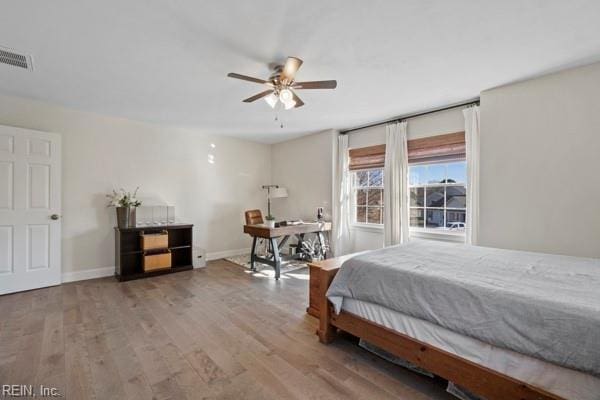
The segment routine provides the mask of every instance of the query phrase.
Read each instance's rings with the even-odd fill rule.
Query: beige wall
[[[316,219],[316,207],[324,207],[327,220],[331,218],[332,184],[332,161],[333,147],[336,142],[337,133],[331,129],[323,132],[272,145],[271,154],[272,182],[286,188],[290,197],[283,199],[273,199],[272,204],[272,212],[277,220],[300,218],[307,221]],[[266,206],[260,208],[266,209]]]
[[[481,96],[481,231],[480,241],[482,245],[571,255],[600,257],[600,63],[574,69],[531,80],[485,91]]]
[[[408,120],[407,131],[408,140],[417,139],[431,136],[464,131],[464,120],[461,107],[448,110],[442,111],[414,118]],[[385,125],[377,125],[377,126],[366,128],[351,132],[349,138],[349,148],[358,148],[385,143],[386,129]]]
[[[259,187],[269,181],[288,188],[289,198],[274,200],[273,213],[279,219],[295,218],[314,219],[316,207],[323,206],[331,215],[333,150],[336,143],[334,131],[327,131],[270,146],[206,133],[147,124],[72,110],[20,98],[0,96],[0,124],[60,133],[63,138],[62,201],[63,205],[63,272],[70,273],[114,266],[113,227],[115,223],[114,210],[106,208],[104,194],[114,188],[134,188],[139,185],[141,196],[161,198],[175,205],[179,218],[195,224],[195,241],[215,257],[249,248],[249,239],[241,233],[242,212],[250,208],[266,209],[265,193]],[[481,245],[585,256],[600,257],[600,186],[598,182],[600,165],[600,63],[486,91],[481,94]],[[463,130],[462,110],[456,109],[409,120],[409,139]],[[381,126],[351,133],[350,148],[385,143],[385,127]],[[381,231],[364,229],[355,235],[356,250],[380,247],[384,238]],[[214,154],[215,164],[208,163],[208,154]]]
[[[106,207],[105,194],[113,188],[134,188],[140,185],[140,196],[161,198],[176,207],[176,214],[181,220],[195,224],[195,242],[215,256],[249,248],[249,238],[242,233],[243,211],[249,208],[261,207],[265,202],[260,186],[270,181],[270,146],[242,140],[179,129],[169,128],[61,108],[39,102],[0,95],[0,124],[60,133],[62,137],[63,154],[62,175],[62,246],[63,274],[114,266],[114,239],[115,211]],[[214,154],[214,165],[208,162],[208,154]]]

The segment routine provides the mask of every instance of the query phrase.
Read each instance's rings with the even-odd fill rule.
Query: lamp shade
[[[281,187],[277,188],[273,188],[270,193],[270,198],[284,198],[288,197],[288,194],[286,189]]]
[[[276,105],[278,101],[278,96],[277,96],[273,93],[272,93],[268,96],[267,96],[264,98],[271,108],[275,108]]]
[[[296,100],[295,102],[293,99],[285,103],[284,104],[284,109],[287,110],[294,108],[296,104]]]

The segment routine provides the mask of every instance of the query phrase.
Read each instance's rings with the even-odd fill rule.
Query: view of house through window
[[[433,230],[437,231],[442,230],[449,231],[464,232],[466,212],[466,161],[425,164],[415,164],[409,166],[410,214],[410,229]]]
[[[353,210],[354,222],[358,224],[376,224],[378,225],[383,223],[383,168],[372,169],[352,172],[353,202]]]

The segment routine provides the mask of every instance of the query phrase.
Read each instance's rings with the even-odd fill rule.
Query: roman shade
[[[386,145],[376,145],[367,147],[353,149],[349,150],[349,170],[353,171],[373,168],[384,168]]]
[[[407,141],[408,153],[408,163],[436,162],[461,159],[465,159],[466,155],[465,132],[457,132],[455,133],[445,134]],[[367,147],[353,149],[349,150],[349,169],[352,171],[373,168],[384,168],[385,154],[386,149],[385,145],[376,145]]]
[[[461,159],[465,159],[466,152],[465,137],[465,132],[458,132],[418,139],[409,140],[407,144],[408,146],[408,159],[410,163],[425,162],[434,162]]]

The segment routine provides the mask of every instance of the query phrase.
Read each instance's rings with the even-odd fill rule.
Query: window
[[[383,175],[384,173],[382,168],[356,171],[352,173],[353,205],[353,209],[354,223],[361,224],[366,224],[379,225],[383,223]]]
[[[466,212],[466,161],[456,161],[455,162],[420,164],[413,164],[409,166],[410,217],[410,224],[411,230],[422,230],[436,232],[443,231],[464,232]]]
[[[433,232],[449,232],[464,233],[466,214],[466,180],[465,143],[464,132],[456,132],[408,141],[409,182],[410,200],[410,223],[411,231],[422,231],[426,235]],[[383,185],[385,153],[385,145],[349,149],[349,168],[352,178],[352,207],[353,223],[362,225],[383,226]]]

